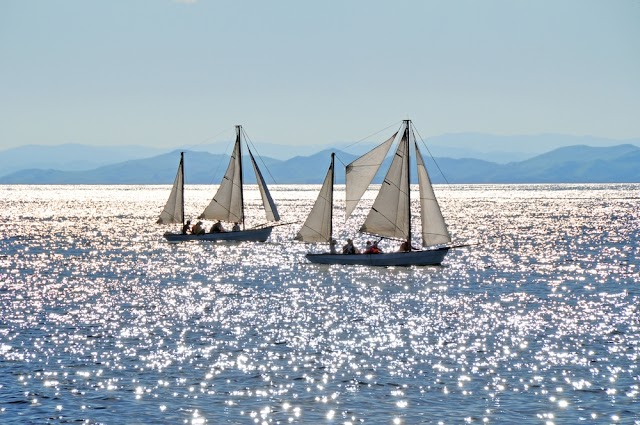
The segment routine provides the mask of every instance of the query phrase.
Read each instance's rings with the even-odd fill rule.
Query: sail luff
[[[346,213],[345,220],[349,218],[358,203],[378,171],[396,137],[397,132],[384,142],[360,157],[348,164],[346,168],[346,186],[345,190],[346,202]]]
[[[247,145],[247,148],[253,167],[256,176],[256,180],[258,185],[266,215],[268,221],[279,221],[280,217],[275,204],[269,191],[267,185],[251,151]]]
[[[305,222],[300,230],[296,235],[295,240],[306,242],[327,242],[331,241],[332,231],[333,189],[334,175],[334,155],[332,152],[331,163],[328,170],[317,198]]]
[[[184,153],[181,151],[181,157],[177,173],[173,183],[172,190],[166,203],[158,219],[157,224],[184,223]]]
[[[408,155],[406,139],[407,133],[403,131],[403,137],[398,145],[391,164],[372,207],[360,231],[388,237],[407,240],[409,231],[408,223],[410,211],[408,207],[409,186],[408,181]]]
[[[451,238],[446,226],[440,207],[434,193],[433,188],[420,151],[416,141],[415,147],[420,193],[421,214],[422,234],[422,246],[427,246],[450,243]]]

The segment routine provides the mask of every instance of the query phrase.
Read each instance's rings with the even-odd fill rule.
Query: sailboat
[[[190,234],[166,232],[164,236],[167,240],[173,242],[193,240],[220,241],[254,241],[265,242],[269,237],[275,225],[264,225],[252,228],[245,228],[245,211],[243,185],[242,152],[242,126],[238,125],[236,129],[236,140],[226,172],[216,193],[199,218],[210,220],[218,220],[230,223],[238,223],[242,226],[240,230],[200,234]],[[184,207],[184,156],[182,152],[176,177],[169,198],[157,222],[158,224],[181,223],[185,226]],[[262,203],[268,222],[278,222],[280,218],[273,200],[260,170],[248,145],[246,148],[252,163],[261,197]]]
[[[345,254],[333,252],[325,253],[309,253],[305,256],[311,263],[326,264],[385,266],[440,265],[451,247],[446,246],[451,240],[418,146],[410,120],[404,120],[399,130],[382,144],[355,160],[346,167],[346,219],[351,215],[376,174],[394,141],[400,135],[398,145],[390,166],[371,209],[361,227],[360,232],[403,241],[406,251],[369,254]],[[305,242],[329,242],[335,246],[332,234],[334,170],[334,153],[331,154],[331,163],[318,196],[306,220],[294,239]],[[410,160],[409,153],[412,144],[414,145],[418,174],[421,210],[422,246],[428,249],[413,249],[411,242],[411,235]]]

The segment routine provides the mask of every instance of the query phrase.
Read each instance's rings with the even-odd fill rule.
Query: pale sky
[[[243,124],[252,140],[272,143],[330,145],[336,142],[357,140],[405,118],[412,119],[423,137],[462,132],[476,132],[502,135],[556,133],[625,139],[640,137],[640,0],[402,0],[248,1],[102,0],[0,0],[0,149],[29,144],[79,143],[101,145],[139,144],[165,148],[198,143],[222,133],[230,139],[235,124]]]

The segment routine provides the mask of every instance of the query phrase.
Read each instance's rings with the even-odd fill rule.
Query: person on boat
[[[330,241],[330,254],[337,254],[336,246],[337,242],[336,240],[332,238]]]
[[[414,249],[411,245],[411,243],[409,239],[408,239],[404,241],[403,242],[400,246],[398,251],[401,252],[409,252]]]
[[[372,243],[370,242],[372,241],[367,241],[366,246],[365,254],[376,254],[380,253],[380,251],[377,245],[377,241]]]
[[[210,232],[211,233],[218,233],[225,232],[225,230],[220,220],[219,220],[211,227]]]
[[[191,221],[189,220],[188,219],[184,225],[183,224],[182,230],[182,234],[184,234],[184,235],[188,234],[191,228]]]
[[[232,231],[236,232],[241,230],[239,222],[235,222],[232,228]]]
[[[347,243],[343,246],[343,254],[355,254],[359,253],[358,249],[354,246],[352,239],[347,239]]]
[[[201,235],[205,234],[205,230],[201,221],[199,221],[193,226],[192,230],[192,234],[197,235]]]

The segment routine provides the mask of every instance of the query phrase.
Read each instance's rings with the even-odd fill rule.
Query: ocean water
[[[169,186],[0,186],[0,423],[337,424],[640,424],[640,298],[639,275],[640,185],[470,185],[436,186],[436,193],[455,243],[472,245],[452,250],[441,267],[379,268],[310,265],[303,254],[323,248],[292,242],[300,223],[276,227],[268,243],[166,243],[161,236],[167,228],[154,224],[169,192]],[[300,222],[309,210],[320,186],[273,186],[272,192],[285,222]],[[211,186],[187,186],[187,212],[195,218],[213,195]],[[344,224],[344,208],[338,208],[335,235],[340,241],[355,235],[365,213],[362,208]],[[247,198],[249,223],[261,223],[254,187]],[[382,248],[396,249],[396,242],[382,241]],[[358,235],[356,242],[362,246],[367,237]],[[368,192],[364,204],[370,204],[374,195]],[[335,199],[345,199],[341,189]]]

